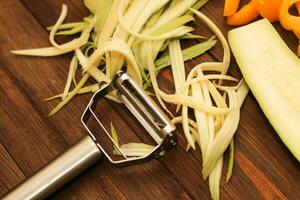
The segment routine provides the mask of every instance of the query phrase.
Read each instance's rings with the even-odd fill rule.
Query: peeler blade
[[[168,118],[162,111],[138,84],[126,73],[120,70],[115,76],[110,84],[107,85],[94,94],[83,114],[81,121],[99,148],[112,164],[121,165],[133,164],[146,161],[175,146],[177,141],[175,133],[175,127]],[[111,119],[107,119],[106,112],[114,112],[108,109],[108,102],[104,97],[115,90],[118,97],[135,119],[144,129],[143,131],[133,132],[128,131],[130,127],[126,128],[126,133],[122,132],[124,126],[128,126],[127,124],[119,121],[126,121],[126,119],[118,118],[118,115],[114,115],[110,114],[110,116],[116,116]],[[142,143],[141,138],[149,138],[151,139],[146,141],[152,143],[153,149],[144,155],[131,157],[126,155],[119,146],[118,142],[113,139],[110,128],[111,123],[118,125],[117,132],[121,132],[119,135],[122,144],[135,143]],[[117,151],[118,156],[115,156]]]

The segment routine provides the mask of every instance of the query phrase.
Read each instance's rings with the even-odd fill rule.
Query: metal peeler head
[[[86,108],[82,116],[81,121],[84,126],[98,147],[109,160],[112,163],[119,166],[123,165],[140,163],[148,160],[172,148],[176,145],[177,139],[174,131],[175,127],[168,118],[155,103],[145,92],[128,74],[123,71],[119,71],[112,80],[111,83],[103,87],[94,94]],[[127,157],[120,147],[119,149],[117,142],[112,137],[107,127],[103,123],[103,116],[101,120],[98,114],[97,116],[97,105],[101,104],[101,100],[104,101],[105,96],[113,91],[116,91],[117,95],[121,101],[137,120],[145,129],[144,134],[151,138],[155,147],[150,152],[145,155],[136,157]],[[111,155],[112,149],[104,147],[114,147],[122,155],[117,157]],[[89,125],[92,120],[96,125]],[[126,137],[126,133],[122,133],[123,137]],[[95,132],[100,133],[101,137]],[[142,133],[134,133],[138,135]]]

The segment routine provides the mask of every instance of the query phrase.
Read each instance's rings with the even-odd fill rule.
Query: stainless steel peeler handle
[[[31,177],[22,183],[6,195],[2,200],[20,200],[39,199],[43,199],[62,186],[70,180],[96,162],[101,159],[102,154],[100,150],[95,143],[91,137],[85,136],[84,138],[60,156],[47,165]]]

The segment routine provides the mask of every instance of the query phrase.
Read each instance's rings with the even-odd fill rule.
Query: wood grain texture
[[[1,168],[0,175],[0,193],[2,194],[6,192],[12,187],[22,180],[26,178],[25,177],[23,173],[18,166],[14,160],[7,151],[4,146],[0,143],[0,170]]]
[[[55,106],[57,102],[44,103],[43,99],[50,96],[62,92],[70,60],[70,55],[51,58],[34,58],[11,55],[8,50],[15,49],[39,47],[49,45],[47,33],[45,27],[53,24],[59,15],[62,3],[66,3],[69,8],[67,21],[73,21],[80,20],[88,14],[81,1],[77,0],[64,1],[14,0],[6,1],[0,0],[0,27],[6,27],[0,29],[0,76],[2,80],[0,87],[0,191],[0,196],[22,180],[33,173],[82,137],[85,133],[80,123],[80,116],[91,95],[84,95],[77,97],[60,112],[52,117],[47,117],[48,112]],[[53,195],[50,199],[210,199],[207,183],[202,180],[201,167],[201,157],[199,151],[184,152],[186,143],[180,126],[178,126],[179,145],[162,159],[152,161],[146,164],[123,168],[115,168],[106,160],[96,165],[75,180]],[[225,184],[225,174],[222,175],[221,186],[221,199],[300,199],[300,165],[283,144],[264,116],[253,96],[249,94],[241,111],[241,121],[236,136],[236,148],[234,172],[232,178],[229,183]],[[114,117],[127,120],[117,122],[117,126],[123,127],[126,123],[127,131],[132,130],[142,131],[142,127],[120,106],[107,102],[104,109]],[[232,27],[227,26],[221,16],[223,0],[212,0],[201,10],[206,14],[219,26],[225,35]],[[187,63],[187,70],[192,68],[196,63],[212,60],[222,60],[223,51],[219,44],[207,54]],[[159,81],[162,88],[168,91],[172,90],[171,83],[173,79],[169,70],[163,70]],[[297,40],[292,34],[284,30],[276,24],[276,28],[291,48],[295,50]],[[199,20],[194,23],[197,33],[208,36],[212,35]],[[230,73],[237,77],[241,77],[237,66],[233,58]]]

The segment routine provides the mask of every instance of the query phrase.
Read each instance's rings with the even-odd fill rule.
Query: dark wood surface
[[[1,79],[0,94],[0,196],[29,176],[60,154],[86,134],[80,122],[80,117],[91,95],[78,96],[60,112],[52,117],[47,116],[50,110],[56,105],[56,101],[45,103],[42,99],[61,92],[64,86],[70,60],[69,55],[52,58],[32,58],[12,55],[8,50],[37,47],[48,46],[48,33],[44,28],[54,23],[59,15],[62,3],[69,5],[68,21],[74,21],[79,20],[88,13],[80,0],[57,1],[19,0],[0,0],[0,75]],[[199,151],[184,152],[186,143],[180,127],[178,128],[179,145],[162,160],[153,160],[146,164],[122,168],[115,168],[105,160],[95,166],[53,195],[50,199],[210,199],[207,183],[202,180],[201,169],[201,159]],[[251,93],[246,99],[241,111],[241,121],[235,137],[236,145],[234,170],[232,178],[229,183],[225,183],[225,173],[223,173],[221,183],[221,199],[300,199],[300,165],[284,145],[264,116]],[[222,16],[223,0],[212,0],[201,10],[206,14],[220,27],[225,35],[231,27],[227,26]],[[188,63],[187,67],[206,60],[220,60],[222,56],[222,50],[219,44],[208,53]],[[293,34],[283,30],[279,25],[275,24],[276,28],[293,51],[296,51],[297,40]],[[160,80],[166,90],[170,84],[170,71],[164,71]],[[197,33],[208,36],[212,34],[200,23],[196,21]],[[241,76],[234,60],[229,72],[237,78]],[[108,109],[113,109],[121,118],[127,115],[123,111],[108,104]],[[128,126],[132,129],[141,129],[139,125],[129,122]]]

